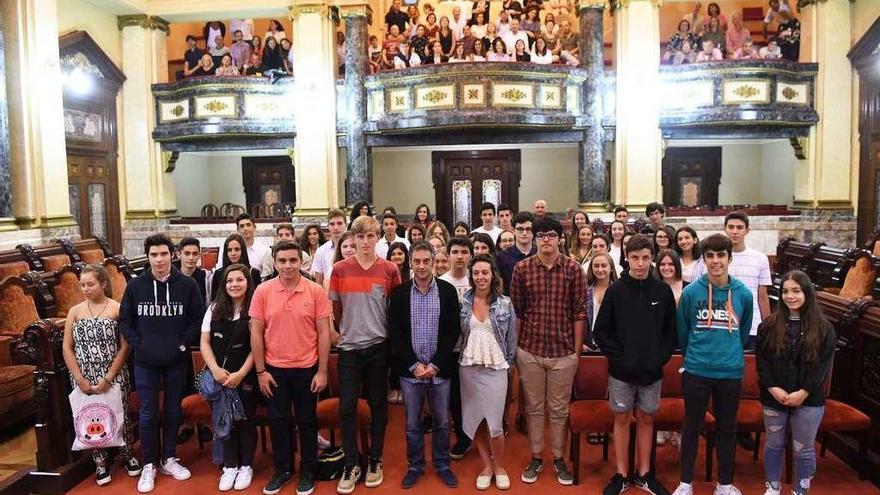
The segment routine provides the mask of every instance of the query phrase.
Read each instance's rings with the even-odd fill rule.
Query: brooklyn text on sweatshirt
[[[179,303],[153,304],[145,302],[139,302],[137,305],[137,312],[138,316],[152,316],[169,317],[182,316],[184,313],[184,303]]]

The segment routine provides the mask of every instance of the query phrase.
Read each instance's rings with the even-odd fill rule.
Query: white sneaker
[[[775,487],[769,482],[765,482],[765,485],[766,489],[764,493],[764,495],[780,495],[781,491],[781,483],[776,483],[780,486],[779,487]]]
[[[219,491],[223,492],[231,490],[233,488],[238,472],[238,468],[230,468],[224,467],[222,470],[222,474],[220,478],[218,487]]]
[[[731,484],[729,485],[724,485],[718,484],[714,491],[714,495],[742,495],[741,491],[738,488]]]
[[[250,485],[252,481],[253,475],[253,468],[250,466],[243,466],[238,469],[238,474],[235,480],[234,489],[239,491],[247,489]]]
[[[156,470],[154,464],[148,463],[143,466],[137,486],[138,492],[143,493],[147,493],[153,491],[155,483]]]
[[[179,458],[168,458],[160,467],[160,473],[171,476],[176,480],[181,481],[189,479],[191,476],[191,472],[185,467],[178,462]]]
[[[688,483],[681,482],[675,490],[672,495],[693,495],[693,486]]]

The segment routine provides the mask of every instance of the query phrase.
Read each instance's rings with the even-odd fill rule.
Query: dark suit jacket
[[[409,280],[397,286],[392,292],[389,307],[389,331],[393,352],[392,364],[400,376],[414,378],[410,368],[419,362],[412,347],[412,334],[410,304],[413,281]],[[459,338],[461,332],[460,307],[457,291],[453,285],[435,277],[440,301],[440,314],[437,349],[429,364],[438,367],[438,377],[448,379],[452,377],[453,371],[458,365],[453,355],[453,349]]]

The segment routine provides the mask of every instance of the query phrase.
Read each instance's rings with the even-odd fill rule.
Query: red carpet
[[[430,469],[415,488],[405,491],[399,486],[406,469],[405,443],[403,425],[403,406],[390,406],[390,422],[386,437],[384,461],[384,483],[380,488],[371,489],[359,484],[355,493],[376,495],[389,494],[481,493],[473,485],[483,465],[474,450],[462,461],[453,461],[453,469],[459,480],[459,487],[454,490],[446,488]],[[512,479],[511,495],[543,495],[573,493],[600,494],[606,482],[614,473],[613,447],[609,453],[609,462],[601,460],[601,446],[594,446],[584,443],[581,448],[581,485],[574,487],[563,487],[556,482],[551,469],[545,470],[537,483],[530,485],[520,482],[519,477],[530,456],[526,436],[512,430],[507,443],[507,469]],[[159,495],[181,495],[217,493],[218,469],[211,464],[210,444],[206,444],[204,450],[198,451],[196,439],[191,440],[177,449],[183,463],[191,469],[193,476],[190,480],[179,482],[167,476],[158,475],[154,494]],[[826,458],[819,458],[818,471],[811,490],[812,495],[844,494],[849,495],[880,495],[880,491],[868,482],[859,481],[857,474],[829,452]],[[751,453],[737,448],[736,483],[745,495],[760,495],[764,492],[763,460],[752,461]],[[128,478],[123,470],[117,465],[113,472],[113,482],[103,487],[96,487],[93,477],[88,478],[69,493],[75,494],[99,494],[107,495],[136,493],[136,478]],[[678,485],[678,451],[669,445],[658,448],[657,477],[671,491]],[[255,481],[247,491],[234,493],[260,494],[272,471],[270,451],[265,454],[260,453],[258,445]],[[714,482],[704,482],[704,455],[701,450],[695,471],[695,495],[707,495],[712,493]],[[315,494],[320,495],[335,494],[336,482],[318,482]],[[281,495],[295,494],[295,482],[282,489]],[[550,464],[549,448],[545,457],[545,468]],[[790,487],[784,487],[783,495],[791,494]],[[500,493],[494,486],[487,492]],[[430,447],[428,446],[428,463],[430,467]],[[631,487],[630,493],[642,493]]]

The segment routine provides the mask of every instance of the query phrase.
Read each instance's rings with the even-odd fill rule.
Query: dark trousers
[[[345,464],[348,466],[357,464],[359,459],[357,445],[357,404],[363,390],[370,408],[371,420],[370,458],[381,459],[383,451],[384,439],[388,416],[387,401],[389,350],[387,343],[383,343],[365,349],[348,351],[340,350],[338,363],[340,416],[342,428],[343,446],[345,453]]]
[[[247,383],[240,386],[237,390],[243,406],[246,417],[245,420],[235,422],[230,430],[229,436],[222,441],[223,451],[223,466],[228,467],[252,466],[257,443],[257,433],[255,419],[255,414],[257,406],[257,400],[256,391],[253,384]]]
[[[697,454],[699,437],[704,428],[705,414],[710,398],[713,406],[712,413],[716,420],[715,431],[719,483],[723,485],[732,484],[734,471],[734,460],[736,440],[736,418],[740,397],[742,379],[712,379],[700,377],[685,371],[682,376],[682,385],[685,404],[685,420],[681,441],[681,482],[692,483],[694,465]]]
[[[177,433],[182,421],[181,403],[187,384],[187,366],[182,362],[177,365],[165,367],[151,367],[135,364],[134,371],[138,397],[140,403],[139,414],[139,431],[141,444],[142,464],[156,464],[169,458],[175,457]],[[164,392],[164,409],[162,417],[162,454],[160,459],[159,452],[159,391],[161,387]]]
[[[276,472],[291,472],[291,401],[293,404],[300,442],[301,462],[301,472],[315,472],[317,461],[317,395],[311,392],[311,383],[318,369],[317,365],[307,368],[277,368],[267,364],[266,368],[278,385],[273,390],[272,397],[267,398],[268,413],[273,454],[273,464]]]
[[[472,441],[463,430],[462,419],[462,404],[460,390],[459,366],[455,365],[452,371],[451,384],[449,398],[452,422],[453,422],[456,435],[456,439],[462,446],[467,447],[471,446]],[[455,363],[459,362],[460,353],[456,352],[453,357]]]

